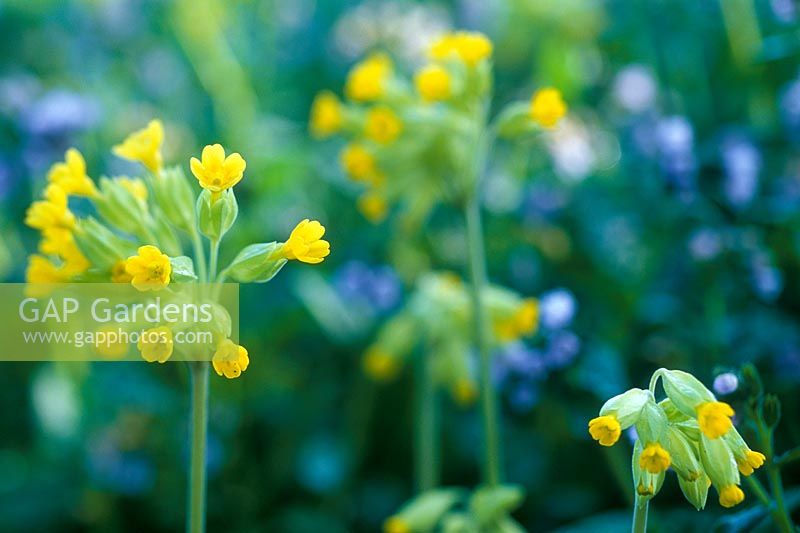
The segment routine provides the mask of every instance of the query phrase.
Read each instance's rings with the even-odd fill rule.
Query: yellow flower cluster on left
[[[26,273],[26,281],[30,283],[64,283],[88,270],[89,262],[76,245],[73,232],[75,228],[76,218],[69,208],[68,201],[70,195],[94,198],[99,194],[91,179],[86,175],[86,165],[83,156],[75,148],[70,148],[65,155],[65,161],[54,164],[48,173],[49,185],[45,188],[42,199],[32,203],[26,213],[25,223],[30,227],[40,231],[41,238],[39,248],[40,255],[35,254],[30,257]]]

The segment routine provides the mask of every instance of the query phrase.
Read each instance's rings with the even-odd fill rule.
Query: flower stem
[[[778,529],[782,533],[793,533],[795,530],[788,512],[785,502],[783,486],[780,472],[780,468],[774,461],[774,445],[773,430],[767,426],[763,419],[763,415],[758,413],[756,417],[756,428],[763,449],[768,461],[766,471],[772,498],[774,501],[774,506],[770,512]]]
[[[213,283],[216,281],[217,272],[220,240],[219,239],[211,241],[210,255],[209,276],[209,281]]]
[[[416,404],[417,412],[415,454],[415,464],[417,488],[420,493],[431,489],[437,486],[439,482],[439,454],[438,411],[436,393],[431,371],[428,353],[422,353],[417,362],[416,390],[417,394]]]
[[[634,511],[632,523],[632,533],[646,533],[647,527],[648,512],[649,502],[646,500],[641,502],[637,496],[634,506]]]
[[[209,377],[208,362],[204,361],[190,362],[191,376],[191,446],[189,488],[189,506],[187,520],[187,533],[203,533],[205,529],[206,470],[206,451],[208,416]]]
[[[500,459],[497,402],[491,381],[490,356],[488,344],[488,335],[483,297],[483,293],[487,284],[484,246],[478,193],[474,192],[468,200],[465,211],[470,261],[471,291],[475,337],[480,359],[479,366],[481,393],[481,407],[484,429],[485,448],[484,481],[489,487],[500,483]]]
[[[208,279],[207,277],[205,253],[202,241],[199,233],[195,230],[192,234],[192,240],[194,252],[194,257],[198,273],[199,280],[205,283]]]

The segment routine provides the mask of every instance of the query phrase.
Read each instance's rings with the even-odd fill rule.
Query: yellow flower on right
[[[308,219],[303,219],[295,228],[291,233],[289,238],[278,251],[285,258],[289,260],[298,260],[305,263],[314,264],[320,263],[330,254],[330,243],[322,239],[326,229],[316,220],[312,221]]]

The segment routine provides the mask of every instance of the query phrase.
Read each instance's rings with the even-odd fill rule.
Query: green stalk
[[[763,419],[763,415],[759,412],[756,417],[756,427],[763,449],[768,461],[766,469],[771,495],[775,503],[774,507],[771,512],[774,521],[778,529],[782,533],[793,533],[795,530],[788,512],[785,502],[783,486],[781,478],[779,466],[774,463],[774,442],[772,429],[767,427]]]
[[[483,299],[483,294],[487,283],[484,246],[478,192],[473,192],[467,203],[465,211],[470,261],[472,308],[476,342],[479,353],[479,368],[481,391],[481,409],[483,421],[485,442],[484,481],[488,486],[494,486],[500,483],[500,458],[497,401],[491,381],[490,356],[488,342],[488,330]]]
[[[206,450],[208,419],[209,376],[208,365],[207,361],[190,362],[191,374],[191,447],[189,489],[189,506],[187,520],[187,533],[203,533],[205,529],[206,479]]]
[[[422,493],[437,486],[439,482],[439,451],[438,408],[435,387],[431,372],[428,353],[422,353],[417,362],[416,390],[417,394],[416,405],[417,413],[416,418],[415,473],[418,492]]]
[[[220,241],[219,239],[211,241],[210,259],[210,263],[209,270],[210,274],[209,281],[213,283],[216,281]]]
[[[647,525],[649,501],[640,501],[637,495],[637,497],[634,506],[634,510],[632,524],[632,533],[646,533]]]
[[[195,230],[192,234],[192,240],[196,265],[198,270],[199,281],[204,282],[208,281],[206,269],[206,262],[203,244],[199,233]]]

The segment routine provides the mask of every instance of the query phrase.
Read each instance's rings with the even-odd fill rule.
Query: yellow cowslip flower
[[[49,255],[59,255],[63,256],[63,251],[71,245],[74,245],[74,238],[71,230],[61,227],[53,226],[42,229],[42,239],[39,244],[39,249],[41,253]]]
[[[398,516],[392,516],[385,520],[383,527],[383,533],[411,533],[411,528],[407,522],[402,518]]]
[[[26,213],[25,224],[35,229],[43,230],[47,228],[57,227],[68,229],[72,229],[75,224],[75,217],[68,207],[68,202],[66,193],[61,187],[55,184],[49,184],[45,190],[44,195],[44,200],[34,202],[28,209]]]
[[[29,258],[25,274],[25,279],[27,283],[40,283],[44,284],[49,283],[62,283],[68,281],[68,276],[60,268],[56,266],[49,260],[41,255],[33,254]]]
[[[226,157],[224,148],[219,144],[204,146],[201,157],[202,161],[193,157],[190,161],[190,167],[193,174],[198,180],[202,188],[212,191],[212,198],[218,197],[220,193],[235,186],[243,177],[246,166],[246,162],[239,153],[232,153]]]
[[[370,151],[362,144],[358,143],[350,143],[345,146],[340,154],[340,164],[348,175],[355,181],[363,181],[368,182],[372,180],[372,177],[378,173],[377,165],[374,157]]]
[[[719,491],[719,502],[723,507],[728,508],[735,506],[742,502],[746,498],[740,487],[736,485],[730,485],[723,488]]]
[[[639,463],[640,468],[652,474],[657,474],[667,470],[671,463],[671,458],[669,452],[657,443],[649,443],[643,450],[640,456]]]
[[[171,356],[173,352],[174,346],[173,334],[170,328],[166,326],[160,326],[143,331],[139,340],[137,346],[144,360],[151,363],[154,362],[165,363]]]
[[[611,415],[606,415],[593,418],[588,425],[589,432],[593,439],[603,446],[612,446],[617,442],[621,434],[621,425],[615,416]]]
[[[403,124],[399,117],[391,109],[381,106],[369,110],[366,117],[365,130],[366,137],[380,144],[387,144],[391,143],[397,139],[403,130]]]
[[[475,383],[469,379],[463,378],[456,381],[451,393],[455,401],[460,405],[465,407],[473,404],[478,396],[478,389]]]
[[[517,309],[509,316],[502,317],[495,321],[494,326],[495,335],[498,340],[506,342],[511,341],[533,334],[537,330],[538,326],[539,311],[538,300],[531,298],[527,298],[522,301]]]
[[[330,91],[321,91],[315,98],[311,106],[310,121],[310,129],[312,134],[319,138],[327,137],[336,133],[341,129],[344,119],[342,105],[338,98]]]
[[[748,450],[743,458],[737,458],[737,466],[741,474],[745,476],[751,475],[754,471],[756,469],[760,468],[764,463],[766,459],[765,455],[759,452]]]
[[[385,219],[388,213],[388,206],[386,200],[382,194],[374,191],[368,191],[360,196],[357,202],[357,206],[359,210],[367,220],[374,224],[379,223]]]
[[[235,344],[229,339],[224,339],[218,346],[212,358],[212,365],[216,373],[229,379],[237,378],[248,368],[249,362],[248,351],[242,346]]]
[[[396,357],[377,346],[372,346],[365,352],[362,364],[364,372],[371,378],[379,382],[385,382],[390,381],[396,377],[400,369],[400,365]]]
[[[348,75],[345,86],[345,94],[351,100],[364,102],[377,100],[385,95],[389,79],[393,72],[393,66],[390,58],[384,54],[372,54],[352,68]]]
[[[111,281],[114,283],[130,283],[133,277],[127,272],[126,268],[127,260],[119,260],[112,266],[111,273]]]
[[[726,434],[732,427],[731,417],[735,414],[733,410],[727,403],[714,401],[700,404],[696,409],[697,415],[697,422],[702,432],[710,439],[716,439]]]
[[[470,67],[474,67],[481,61],[490,58],[493,50],[493,46],[491,42],[485,35],[478,32],[472,32],[460,31],[444,35],[433,44],[430,49],[430,54],[433,59],[442,60],[447,59],[453,56],[457,57]]]
[[[139,162],[152,172],[156,173],[160,172],[163,162],[161,151],[161,147],[164,137],[164,130],[161,121],[157,120],[151,120],[145,128],[136,131],[129,135],[122,143],[117,145],[112,148],[113,153],[123,158],[130,160]]]
[[[544,88],[537,91],[531,98],[530,111],[530,115],[533,120],[542,127],[548,129],[555,127],[558,122],[566,115],[568,108],[562,97],[561,93],[556,88]]]
[[[126,176],[121,176],[113,179],[118,183],[134,197],[144,203],[148,197],[148,190],[143,180],[136,178],[130,178]]]
[[[431,64],[424,67],[417,72],[414,77],[414,83],[417,91],[423,100],[427,102],[441,101],[448,99],[451,95],[452,85],[450,73],[444,67],[435,64]]]
[[[85,272],[91,265],[89,261],[80,250],[74,240],[66,242],[60,253],[64,263],[62,267],[64,273],[71,277]]]
[[[54,164],[49,171],[47,176],[48,182],[58,185],[67,195],[72,195],[90,197],[94,197],[98,195],[98,191],[93,182],[86,173],[86,164],[84,159],[80,152],[73,148],[69,148],[65,155],[65,161]]]
[[[330,246],[329,242],[321,239],[325,232],[325,228],[316,220],[312,221],[308,219],[303,219],[294,229],[291,233],[289,238],[277,251],[281,257],[291,260],[298,260],[305,263],[314,264],[320,263],[330,254]]]
[[[150,245],[146,245],[138,248],[138,255],[132,256],[127,259],[125,267],[127,274],[131,276],[131,283],[138,291],[158,290],[164,288],[169,284],[171,272],[171,266],[169,257],[161,252],[156,246]]]

